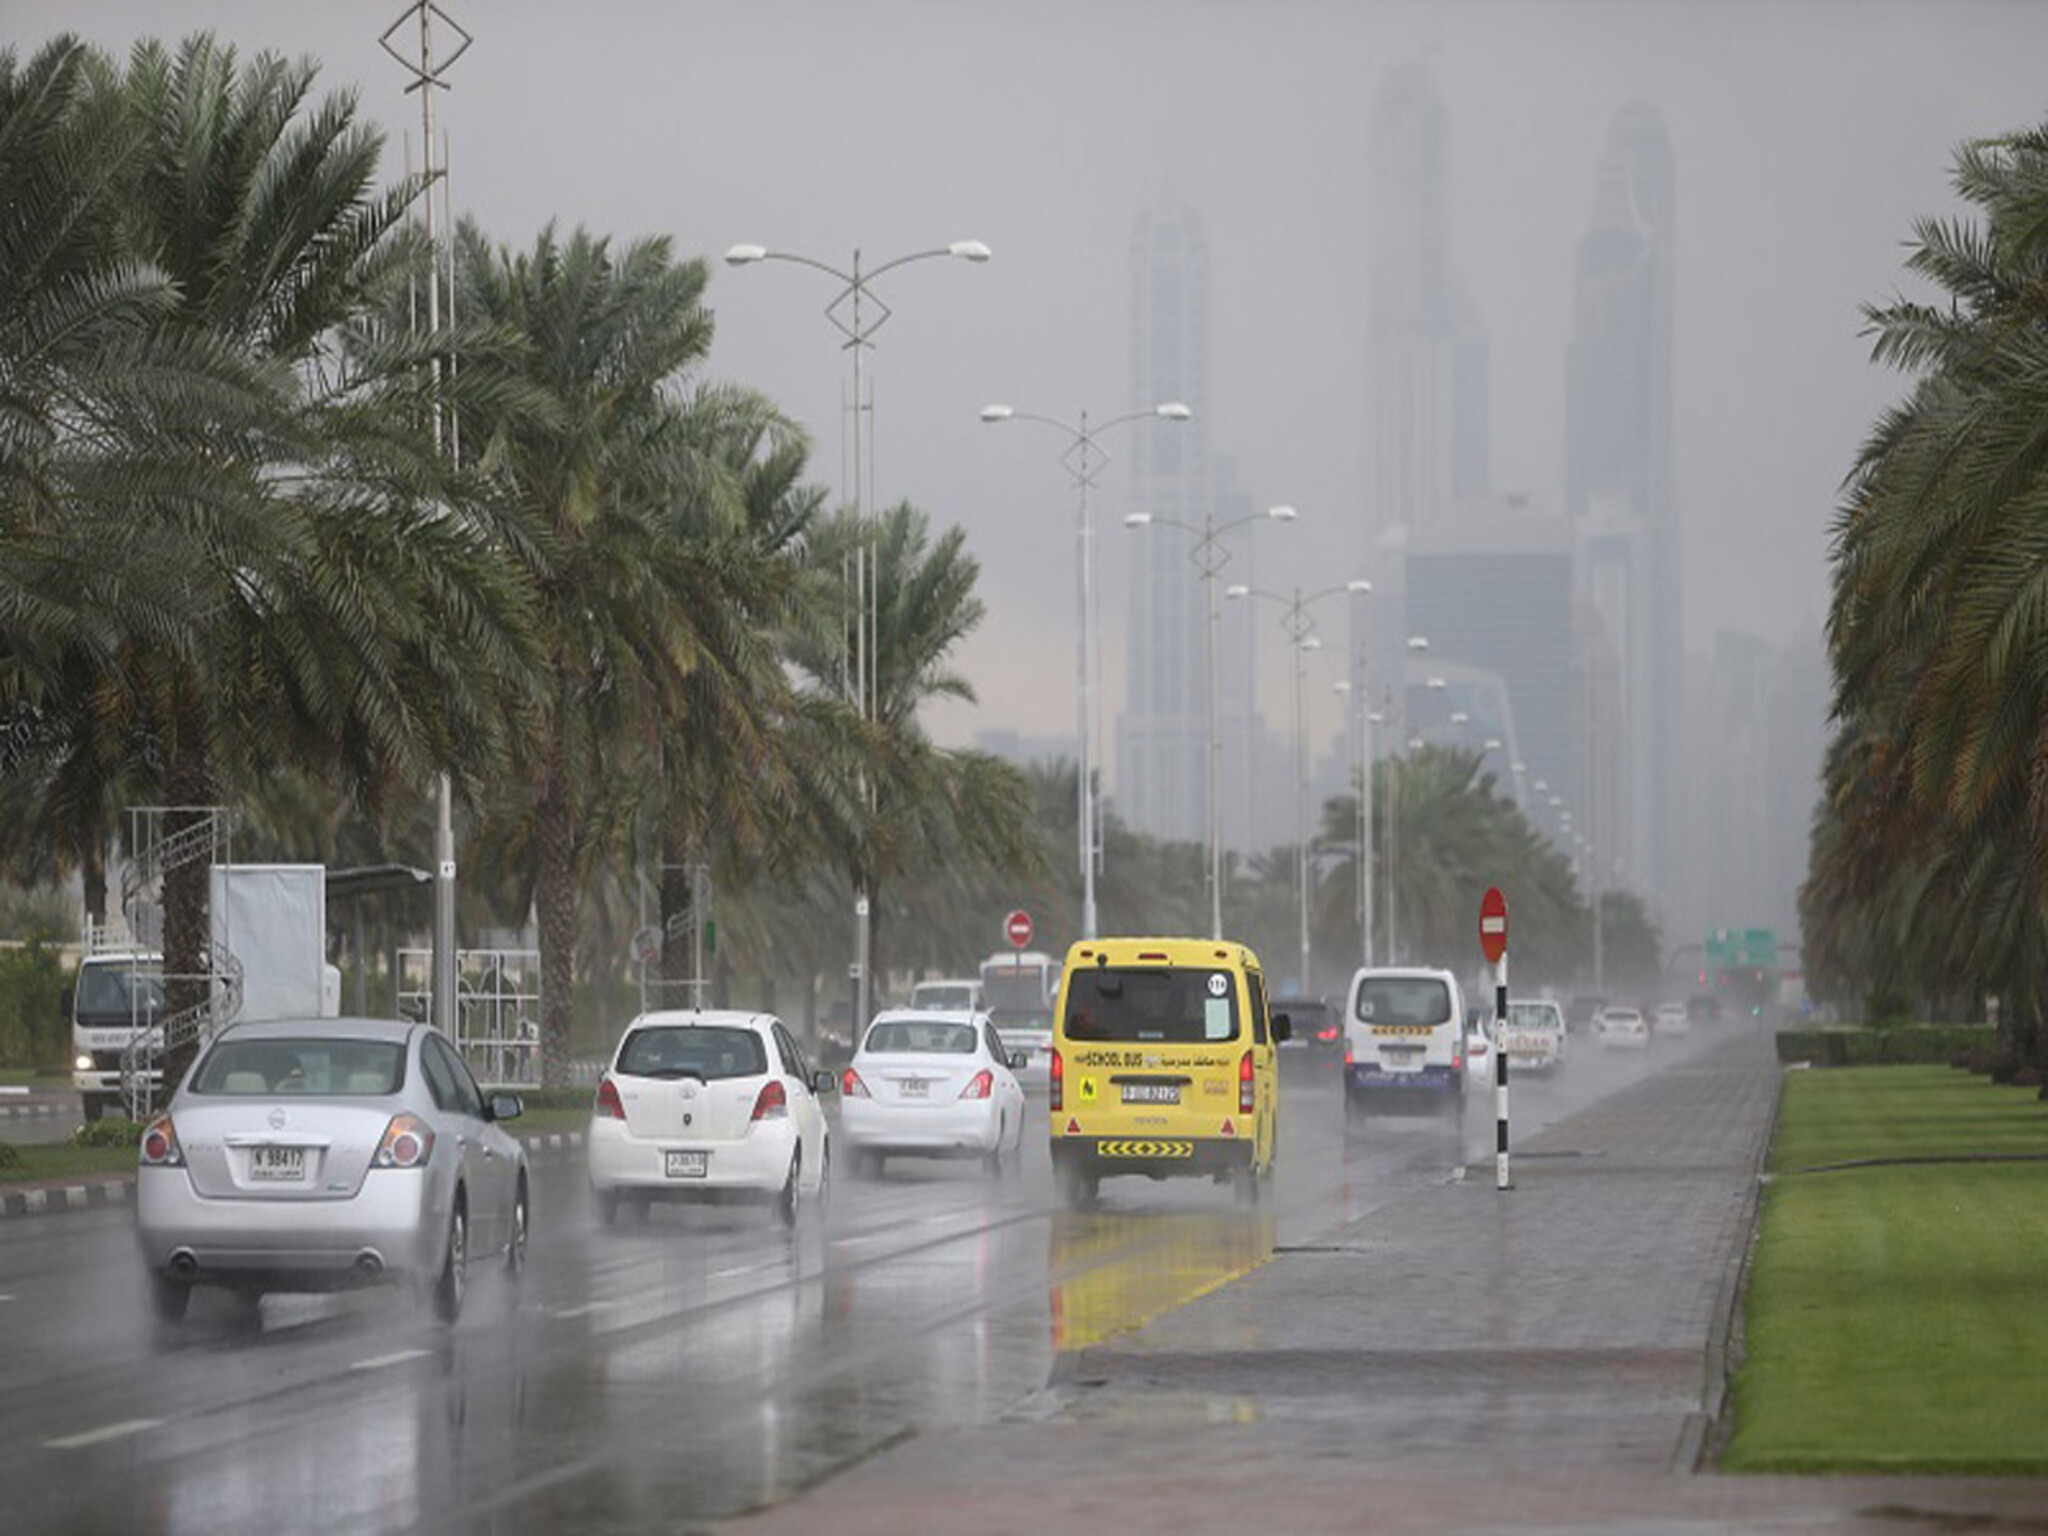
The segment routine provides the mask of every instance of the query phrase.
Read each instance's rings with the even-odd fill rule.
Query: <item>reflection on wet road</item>
[[[1106,1182],[1098,1208],[1069,1213],[1055,1201],[1042,1135],[1032,1140],[1023,1174],[992,1182],[965,1164],[893,1162],[884,1180],[839,1182],[827,1217],[788,1230],[751,1208],[657,1209],[646,1223],[607,1231],[594,1221],[573,1155],[537,1165],[533,1261],[519,1298],[501,1276],[479,1276],[461,1326],[443,1332],[401,1291],[249,1302],[201,1292],[182,1331],[158,1339],[149,1323],[126,1209],[12,1223],[0,1253],[0,1485],[8,1490],[10,1528],[41,1531],[227,1532],[323,1524],[346,1529],[673,1530],[769,1503],[914,1432],[1017,1413],[1047,1382],[1057,1358],[1129,1330],[1265,1262],[1491,1150],[1490,1109],[1475,1102],[1462,1136],[1440,1123],[1394,1124],[1347,1137],[1332,1085],[1290,1085],[1277,1189],[1255,1209],[1210,1183]],[[1637,1066],[1589,1062],[1579,1081],[1531,1085],[1524,1108],[1530,1127]]]

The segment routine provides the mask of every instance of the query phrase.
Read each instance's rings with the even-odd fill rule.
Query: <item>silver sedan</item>
[[[402,1021],[324,1018],[231,1026],[207,1045],[169,1104],[143,1131],[137,1187],[137,1234],[159,1319],[182,1319],[194,1286],[213,1284],[256,1295],[269,1291],[318,1291],[384,1281],[408,1281],[427,1292],[438,1315],[451,1323],[461,1311],[473,1259],[495,1257],[515,1282],[523,1271],[529,1227],[529,1183],[524,1148],[500,1126],[522,1111],[516,1095],[483,1096],[458,1051],[434,1028]]]

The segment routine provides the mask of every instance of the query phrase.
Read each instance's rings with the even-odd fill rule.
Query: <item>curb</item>
[[[8,1189],[0,1188],[0,1218],[62,1214],[130,1203],[134,1180],[132,1176],[118,1176],[85,1183]]]
[[[94,1180],[75,1183],[11,1187],[0,1185],[0,1219],[68,1213],[131,1203],[135,1177],[130,1174],[103,1176]],[[522,1138],[531,1159],[551,1158],[581,1150],[585,1140],[585,1132],[561,1132]]]
[[[66,1113],[77,1114],[76,1105],[59,1102],[42,1101],[25,1103],[0,1103],[0,1121],[20,1118],[53,1117]]]

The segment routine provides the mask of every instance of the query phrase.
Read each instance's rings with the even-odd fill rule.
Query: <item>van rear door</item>
[[[1081,969],[1070,978],[1063,1032],[1070,1058],[1064,1065],[1066,1106],[1088,1134],[1202,1138],[1250,1136],[1256,1048],[1250,1019],[1232,968],[1195,965],[1142,963]]]

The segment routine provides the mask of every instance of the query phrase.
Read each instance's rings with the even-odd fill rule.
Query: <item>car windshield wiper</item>
[[[654,1079],[665,1080],[675,1080],[683,1078],[693,1078],[702,1083],[707,1081],[704,1073],[697,1068],[667,1068],[649,1071],[641,1075]]]

